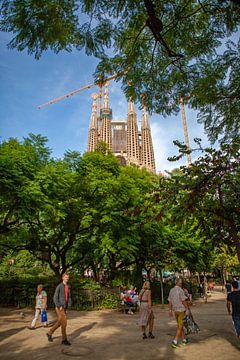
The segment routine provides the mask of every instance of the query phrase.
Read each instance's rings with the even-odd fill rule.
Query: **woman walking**
[[[151,339],[155,338],[153,334],[152,334],[154,322],[154,315],[151,306],[151,296],[150,283],[147,281],[144,283],[139,295],[140,305],[140,318],[139,325],[142,327],[143,339],[147,339],[146,330],[147,326],[149,327],[149,331],[148,338],[152,338]]]

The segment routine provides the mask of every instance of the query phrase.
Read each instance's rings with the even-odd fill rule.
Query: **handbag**
[[[47,311],[45,310],[41,310],[41,322],[47,322]]]
[[[198,333],[200,330],[196,322],[195,322],[191,313],[187,314],[186,314],[183,320],[183,322],[185,330],[186,335],[191,334]]]

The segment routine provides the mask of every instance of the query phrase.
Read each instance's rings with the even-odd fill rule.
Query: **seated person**
[[[210,282],[208,288],[209,291],[212,292],[214,291],[214,282]]]
[[[129,309],[128,314],[133,314],[132,309],[131,311],[131,307],[134,307],[134,302],[133,304],[132,298],[129,292],[126,287],[123,287],[123,289],[120,295],[121,303],[123,305],[129,306]]]
[[[136,291],[136,289],[132,284],[129,291],[129,294],[132,300],[132,303],[135,305],[140,306],[140,303],[138,295]]]

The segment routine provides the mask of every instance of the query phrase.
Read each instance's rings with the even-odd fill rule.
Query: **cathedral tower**
[[[140,153],[139,138],[137,122],[137,118],[134,106],[134,102],[130,99],[129,98],[128,104],[128,108],[127,127],[127,160],[128,164],[134,164],[139,165],[140,159]]]
[[[97,101],[98,95],[95,93],[93,94],[92,95],[93,102],[92,107],[92,111],[89,129],[88,142],[88,151],[91,152],[95,150],[96,148],[97,143],[98,139],[97,120]]]
[[[122,165],[133,164],[139,167],[145,168],[149,171],[155,173],[155,165],[153,147],[150,127],[146,110],[145,104],[143,104],[142,124],[141,131],[138,130],[137,119],[133,100],[129,98],[128,105],[128,110],[127,119],[121,120],[113,121],[112,116],[112,111],[109,105],[109,98],[108,87],[109,83],[106,83],[103,99],[103,105],[101,99],[101,95],[93,94],[92,96],[93,100],[92,111],[89,129],[88,142],[88,152],[95,151],[99,141],[106,143],[108,147],[118,158]]]
[[[109,106],[109,102],[108,89],[109,84],[108,81],[105,85],[104,100],[103,107],[100,111],[101,128],[100,131],[100,139],[98,140],[105,142],[108,146],[110,150],[112,147],[112,136],[111,127],[112,115],[112,111]]]
[[[155,165],[154,154],[152,140],[150,127],[148,121],[148,117],[145,104],[143,103],[142,117],[141,136],[141,166],[154,173],[156,172]]]

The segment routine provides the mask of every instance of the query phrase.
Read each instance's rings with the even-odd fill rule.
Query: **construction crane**
[[[182,120],[184,133],[185,143],[187,150],[190,151],[190,143],[189,139],[188,132],[187,122],[185,109],[184,98],[182,97],[180,97],[180,101],[182,116]],[[187,153],[187,162],[188,166],[191,166],[192,162],[191,153]]]
[[[64,95],[60,96],[45,103],[38,106],[39,109],[41,109],[47,106],[55,103],[64,99],[66,99],[94,86],[98,85],[99,87],[99,93],[98,98],[99,96],[99,100],[101,103],[102,92],[102,88],[106,82],[114,79],[127,73],[129,71],[127,70],[120,72],[113,75],[107,78],[103,79],[98,82],[90,84],[78,89],[72,91]]]

